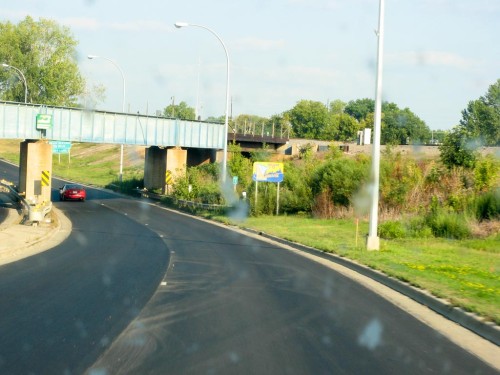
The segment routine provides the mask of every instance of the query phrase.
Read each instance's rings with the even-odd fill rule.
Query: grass
[[[314,219],[304,216],[264,216],[249,218],[238,225],[251,228],[349,258],[422,288],[466,310],[474,312],[500,325],[500,234],[487,238],[462,240],[430,239],[409,239],[381,240],[381,251],[365,251],[364,246],[368,225],[365,221],[360,222],[356,245],[356,225],[354,220],[324,220]],[[117,180],[119,163],[119,146],[79,144],[75,143],[71,150],[71,163],[67,155],[53,156],[53,175],[98,186],[105,186]],[[125,159],[124,170],[124,180],[142,177],[144,163],[138,152],[128,149]],[[0,157],[15,163],[19,161],[19,140],[0,140]],[[226,217],[214,217],[225,222],[230,220]]]

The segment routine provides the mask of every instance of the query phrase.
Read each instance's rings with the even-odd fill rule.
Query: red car
[[[76,200],[85,201],[86,197],[86,193],[85,189],[81,186],[76,184],[66,184],[61,188],[60,189],[60,199],[61,201],[68,200]]]

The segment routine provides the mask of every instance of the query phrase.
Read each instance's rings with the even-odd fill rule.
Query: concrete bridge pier
[[[218,154],[216,150],[212,149],[201,149],[193,148],[183,149],[179,147],[165,148],[161,148],[157,146],[152,146],[146,149],[145,156],[144,179],[144,187],[149,190],[161,189],[162,193],[165,193],[165,187],[167,184],[167,177],[170,178],[169,184],[173,183],[177,178],[185,175],[187,167],[201,165],[207,163],[212,163],[218,161]],[[169,176],[166,175],[168,170]]]
[[[51,202],[52,160],[52,147],[47,141],[41,140],[36,140],[28,139],[20,143],[19,183],[19,192],[25,194],[25,198],[31,203],[36,203]]]
[[[163,194],[165,191],[165,187],[167,184],[167,171],[168,171],[173,183],[176,177],[184,175],[186,171],[187,157],[187,151],[179,147],[169,148],[161,148],[157,146],[152,146],[146,149],[145,156],[144,179],[144,187],[149,190],[161,189]]]

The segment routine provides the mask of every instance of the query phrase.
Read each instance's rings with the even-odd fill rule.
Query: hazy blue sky
[[[122,108],[122,78],[117,68],[104,59],[88,60],[86,55],[93,54],[114,60],[123,71],[126,83],[126,106],[131,111],[152,114],[168,105],[174,96],[176,105],[182,100],[194,108],[198,104],[201,117],[224,115],[225,107],[225,88],[226,60],[221,44],[210,32],[196,27],[177,29],[172,25],[178,20],[209,27],[221,37],[229,51],[232,106],[233,117],[244,113],[269,117],[290,109],[301,99],[329,102],[338,99],[346,101],[364,98],[374,98],[377,38],[374,31],[378,25],[379,0],[187,0],[179,1],[157,0],[128,1],[118,0],[0,0],[0,20],[16,23],[26,16],[49,18],[69,27],[78,42],[79,66],[89,85],[102,84],[107,88],[107,99],[97,108],[116,111]],[[394,102],[401,108],[408,107],[432,129],[448,129],[457,124],[468,101],[479,98],[500,76],[500,0],[386,0],[383,93],[383,100]]]

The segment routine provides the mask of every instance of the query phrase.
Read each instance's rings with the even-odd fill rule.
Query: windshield
[[[497,374],[500,370],[500,153],[499,4],[484,0],[398,1],[320,0],[140,2],[90,0],[73,2],[36,0],[0,6],[0,176],[0,267],[0,374]]]

